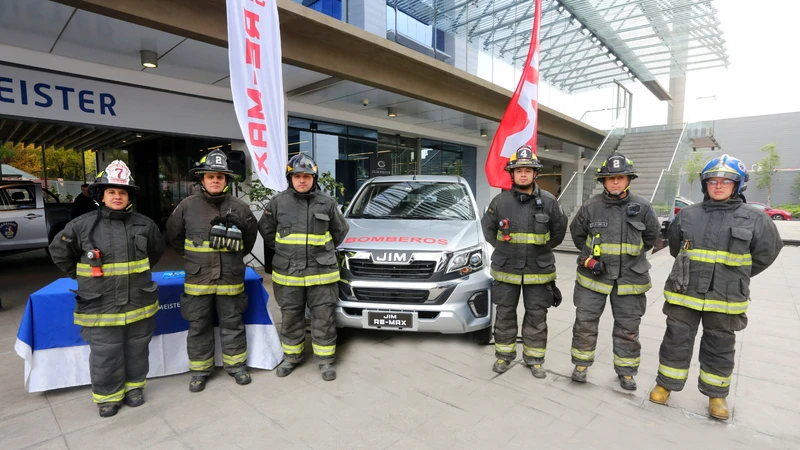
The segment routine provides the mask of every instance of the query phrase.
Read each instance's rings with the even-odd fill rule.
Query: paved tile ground
[[[645,399],[655,380],[658,363],[657,354],[665,326],[660,289],[673,261],[665,251],[651,256],[653,285],[641,330],[643,350],[638,392],[630,393],[619,389],[612,365],[610,307],[601,322],[598,358],[585,385],[577,385],[568,378],[572,368],[569,355],[574,308],[571,301],[575,254],[558,253],[559,284],[565,296],[562,306],[549,312],[548,378],[537,381],[521,363],[499,377],[491,371],[493,347],[476,346],[463,337],[359,330],[344,333],[339,342],[339,379],[324,383],[313,363],[304,365],[288,378],[279,379],[270,371],[253,370],[253,384],[239,387],[219,369],[204,393],[193,394],[188,391],[189,374],[148,380],[147,404],[135,409],[124,407],[115,418],[99,419],[88,386],[29,395],[22,386],[23,363],[12,349],[27,294],[59,276],[43,253],[0,260],[0,293],[8,310],[0,312],[0,449],[27,448],[56,449],[119,448],[288,448],[317,449],[530,448],[537,445],[547,449],[602,448],[800,448],[800,314],[800,247],[786,247],[774,267],[753,280],[748,329],[738,334],[735,373],[730,401],[734,417],[724,424],[706,417],[707,399],[694,387],[699,365],[693,363],[686,390],[672,395],[668,407],[653,405]],[[156,268],[163,271],[178,260],[168,258]],[[272,306],[273,317],[280,322],[280,313]]]

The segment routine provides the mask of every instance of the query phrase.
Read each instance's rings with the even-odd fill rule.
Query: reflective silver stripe
[[[538,348],[528,347],[524,345],[523,346],[523,353],[524,355],[536,358],[542,358],[544,357],[546,352],[546,348]]]
[[[601,283],[585,276],[580,273],[576,273],[576,280],[578,284],[588,289],[601,293],[606,294],[610,294],[613,289],[613,285],[609,285],[604,283]]]
[[[691,249],[686,251],[689,256],[690,260],[709,263],[720,263],[729,266],[737,267],[742,266],[752,266],[752,258],[750,254],[738,254],[722,251],[699,249]]]
[[[337,271],[325,274],[311,275],[300,277],[284,275],[277,272],[273,271],[272,275],[274,283],[287,286],[311,286],[328,284],[338,282],[340,279],[340,273],[337,269]]]
[[[495,348],[496,352],[501,353],[516,353],[516,343],[506,345],[504,344],[500,344],[496,343]]]
[[[630,358],[626,358],[620,357],[614,353],[614,365],[621,367],[639,367],[641,358],[640,357]]]
[[[294,233],[286,236],[281,236],[279,232],[276,235],[276,241],[277,243],[293,245],[310,245],[323,246],[328,242],[332,241],[331,233],[327,232],[323,235]]]
[[[527,274],[523,275],[524,284],[546,284],[552,282],[556,280],[556,274],[554,271],[553,273],[541,274]]]
[[[493,269],[490,269],[490,275],[497,281],[503,282],[511,284],[521,285],[522,281],[522,275],[513,274],[497,271]]]
[[[733,376],[723,377],[706,372],[701,369],[700,372],[700,380],[707,384],[719,387],[729,387],[732,377]]]
[[[688,369],[682,369],[674,368],[660,364],[658,372],[666,377],[678,380],[684,380],[688,378]]]
[[[729,302],[722,300],[718,300],[704,299],[677,293],[665,290],[664,294],[666,302],[672,304],[681,306],[700,311],[717,312],[727,314],[741,314],[746,312],[748,304],[746,300],[734,302]]]
[[[543,234],[529,233],[510,233],[511,241],[504,241],[502,232],[498,230],[496,238],[500,241],[516,244],[526,244],[543,245],[550,241],[550,233],[549,231]]]
[[[582,351],[572,347],[571,350],[571,354],[573,358],[586,361],[593,361],[595,352],[594,350],[590,351]]]
[[[653,286],[649,283],[642,285],[631,284],[625,285],[617,285],[617,295],[633,295],[645,293]]]

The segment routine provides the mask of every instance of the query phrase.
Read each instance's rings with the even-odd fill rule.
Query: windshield
[[[473,205],[466,189],[458,183],[424,182],[411,181],[396,183],[374,183],[365,188],[356,200],[347,217],[352,218],[391,219],[395,218],[408,219],[443,220],[475,220],[475,215]]]

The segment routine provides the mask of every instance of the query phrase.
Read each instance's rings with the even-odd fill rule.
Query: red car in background
[[[784,210],[771,208],[765,204],[757,202],[748,202],[748,204],[762,210],[769,216],[774,220],[792,220],[792,214],[789,212]]]

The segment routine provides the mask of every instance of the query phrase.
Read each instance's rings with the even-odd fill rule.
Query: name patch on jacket
[[[608,222],[591,222],[589,225],[590,228],[604,228],[608,227]]]

